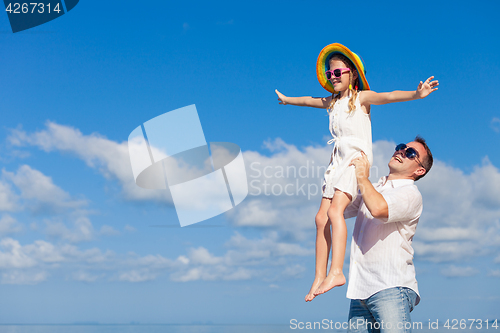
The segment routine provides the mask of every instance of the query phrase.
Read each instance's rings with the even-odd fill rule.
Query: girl
[[[331,159],[323,180],[323,195],[320,207],[315,219],[317,231],[316,238],[316,260],[315,279],[305,301],[310,301],[316,296],[326,292],[334,287],[345,284],[345,277],[343,273],[343,266],[347,236],[347,230],[343,214],[345,209],[355,198],[358,192],[354,166],[349,166],[352,159],[361,156],[361,151],[366,154],[371,164],[373,160],[371,136],[370,106],[421,99],[438,89],[439,82],[431,76],[424,82],[420,82],[416,91],[395,91],[387,93],[378,93],[371,91],[365,76],[364,66],[360,57],[341,44],[336,43],[326,46],[320,53],[317,63],[317,75],[321,85],[334,94],[324,98],[302,97],[287,97],[276,90],[279,103],[328,109],[330,124],[330,131],[333,137],[328,143],[334,143]],[[326,275],[330,248],[332,252],[330,271]]]

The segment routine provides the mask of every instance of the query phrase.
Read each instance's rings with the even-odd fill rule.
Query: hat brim
[[[359,85],[358,90],[370,90],[369,84],[366,79],[366,73],[364,65],[360,57],[356,54],[351,51],[343,45],[338,43],[333,43],[323,48],[318,57],[316,68],[317,76],[319,82],[323,88],[332,93],[336,93],[332,84],[327,78],[325,73],[329,68],[329,62],[333,55],[338,53],[343,55],[349,59],[354,65],[358,73],[359,79]]]

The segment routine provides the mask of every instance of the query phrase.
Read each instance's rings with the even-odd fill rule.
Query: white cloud
[[[29,244],[22,247],[23,251],[32,258],[36,260],[39,264],[44,263],[52,264],[54,263],[58,263],[62,262],[66,260],[63,253],[57,247],[50,243],[42,240],[36,240],[33,244]]]
[[[0,219],[0,235],[4,235],[8,234],[21,232],[23,229],[23,225],[20,223],[14,218],[9,215],[3,215]]]
[[[34,272],[20,271],[16,270],[2,273],[1,278],[1,284],[14,284],[27,285],[25,284],[31,285],[39,283],[46,280],[48,276],[48,273],[44,271],[39,272],[35,271]]]
[[[18,204],[18,195],[17,195],[13,192],[11,187],[8,183],[1,181],[0,182],[0,211],[11,211],[9,212],[15,211],[19,209]]]
[[[249,183],[249,196],[236,209],[229,211],[226,215],[234,225],[270,228],[282,230],[293,234],[296,239],[315,237],[312,232],[315,228],[315,216],[318,210],[321,199],[321,184],[332,150],[332,146],[310,146],[299,149],[295,146],[286,143],[280,138],[272,141],[268,141],[263,145],[272,153],[269,157],[253,151],[245,151],[244,155]],[[375,182],[382,176],[388,173],[387,164],[394,148],[395,144],[384,141],[379,141],[373,144],[374,164],[370,171],[370,179]]]
[[[104,251],[97,248],[82,249],[72,244],[61,244],[38,240],[22,246],[19,241],[7,237],[0,241],[0,268],[4,274],[0,283],[34,284],[46,280],[49,275],[57,275],[60,271],[72,280],[90,283],[105,280],[132,282],[143,282],[157,279],[164,276],[175,282],[185,282],[201,280],[210,281],[225,281],[246,280],[255,278],[270,281],[275,280],[277,276],[287,279],[299,277],[305,269],[302,264],[297,263],[295,259],[303,257],[309,261],[315,251],[311,248],[305,248],[298,244],[281,240],[277,232],[269,232],[264,237],[251,239],[236,233],[224,245],[226,249],[221,255],[215,255],[206,248],[201,246],[187,249],[186,254],[173,258],[168,258],[160,254],[140,256],[132,252],[120,255],[108,250]],[[63,235],[69,234],[71,236],[61,237],[62,241],[73,241],[76,236],[70,231],[64,230]]]
[[[8,138],[9,142],[15,146],[22,146],[29,145],[36,146],[47,152],[54,151],[60,151],[74,154],[85,162],[90,167],[96,169],[106,178],[115,178],[121,183],[125,197],[131,200],[150,200],[171,203],[171,199],[164,190],[149,190],[138,187],[135,183],[130,163],[127,142],[117,143],[97,134],[83,135],[79,130],[69,126],[64,126],[51,122],[47,122],[45,130],[29,134],[18,128],[13,130]]]
[[[209,281],[222,280],[228,281],[243,280],[247,280],[251,278],[256,275],[254,271],[244,268],[240,267],[235,269],[232,269],[229,267],[221,265],[211,266],[213,267],[200,266],[183,271],[176,272],[171,275],[171,279],[176,282],[187,282],[201,280]]]
[[[45,219],[45,225],[44,232],[51,238],[57,238],[71,242],[89,241],[95,238],[96,233],[90,221],[86,216],[89,212],[81,208],[87,205],[87,200],[74,200],[71,195],[53,183],[53,179],[39,171],[34,169],[27,165],[23,165],[15,172],[9,172],[2,169],[2,175],[3,179],[11,182],[19,190],[20,194],[17,200],[17,209],[26,208],[36,214],[41,214],[58,215],[50,219]],[[22,231],[22,225],[9,215],[5,215],[0,220],[0,235]],[[100,234],[107,235],[115,234],[120,232],[108,226],[103,226],[100,231]],[[40,230],[37,221],[32,221],[30,225],[31,230],[36,231]],[[68,220],[71,226],[69,228],[63,221]]]
[[[94,230],[93,226],[87,215],[89,212],[81,207],[88,205],[86,200],[75,200],[66,191],[54,184],[53,179],[39,171],[34,169],[27,165],[22,165],[15,173],[2,170],[3,179],[11,182],[19,190],[20,194],[18,197],[13,194],[9,184],[4,182],[0,182],[0,211],[2,207],[2,202],[4,208],[20,209],[21,205],[35,213],[41,213],[58,216],[51,219],[44,219],[45,225],[44,231],[50,238],[59,238],[73,243],[77,242],[93,240],[97,234],[106,236],[117,235],[121,233],[112,227],[105,225],[101,227],[98,233]],[[0,235],[22,231],[22,225],[9,215],[4,215],[0,220]],[[6,200],[1,196],[6,194],[11,195],[15,198],[15,205],[12,200],[8,206]],[[38,223],[35,221],[30,224],[32,230],[39,230]],[[70,226],[63,222],[65,220],[69,221]]]
[[[200,280],[214,280],[213,275],[203,273],[201,268],[192,268],[186,272],[178,273],[174,273],[171,277],[173,281],[180,282],[186,282]]]
[[[254,273],[250,270],[243,268],[240,267],[235,271],[223,277],[224,280],[229,281],[244,280],[248,280],[252,278]]]
[[[441,269],[441,274],[448,277],[466,277],[476,275],[480,272],[476,269],[471,267],[461,267],[453,265],[448,266]]]
[[[5,238],[0,241],[0,268],[4,269],[13,268],[23,268],[32,267],[36,265],[37,261],[26,253],[23,248],[18,241],[10,238]]]
[[[22,245],[18,241],[11,238],[5,238],[0,241],[0,248],[5,250],[0,252],[0,268],[24,268],[28,267],[39,266],[45,263],[49,264],[67,262],[103,263],[110,260],[114,255],[110,250],[103,253],[99,249],[95,248],[88,249],[84,251],[79,250],[76,246],[67,244],[59,245],[55,245],[49,242],[42,240],[35,240],[32,244]]]
[[[151,273],[147,270],[133,270],[119,274],[118,280],[120,281],[133,282],[142,282],[156,279],[157,275],[158,274],[153,274]]]
[[[132,226],[131,226],[127,224],[126,226],[125,224],[124,230],[128,232],[134,232],[138,230]]]
[[[119,231],[112,227],[107,225],[103,225],[100,229],[99,234],[106,236],[113,236],[120,235],[120,231]]]
[[[305,248],[297,244],[281,242],[277,232],[272,232],[261,238],[255,239],[249,239],[236,232],[225,245],[229,249],[224,255],[217,257],[210,253],[206,248],[200,247],[188,251],[188,257],[181,260],[185,265],[177,267],[177,271],[171,274],[171,279],[180,282],[185,282],[199,280],[244,280],[253,278],[274,279],[281,269],[282,274],[287,278],[296,278],[304,269],[301,265],[293,264],[295,257],[312,257],[314,250]]]
[[[493,117],[490,123],[490,126],[496,133],[500,133],[500,119],[497,117]]]
[[[495,277],[499,277],[500,279],[500,269],[496,269],[498,270],[491,270],[488,274],[488,276]]]
[[[314,248],[305,248],[300,245],[291,243],[280,242],[278,232],[272,232],[260,239],[248,239],[239,233],[235,233],[225,245],[247,258],[240,256],[237,261],[243,261],[261,257],[265,257],[298,256],[309,256],[314,254]]]
[[[108,250],[104,253],[100,250],[96,248],[88,249],[83,251],[72,245],[67,244],[57,245],[41,240],[37,240],[30,244],[22,245],[18,241],[11,238],[5,238],[0,241],[0,269],[3,271],[1,283],[34,284],[46,280],[49,270],[56,270],[62,267],[73,269],[80,269],[73,274],[73,278],[77,280],[91,282],[97,280],[88,274],[84,276],[81,269],[82,266],[105,271],[114,268],[110,264],[115,257],[113,252]]]
[[[107,250],[103,253],[99,248],[93,248],[82,251],[78,250],[75,246],[70,245],[66,245],[62,247],[63,253],[70,259],[74,261],[79,261],[94,265],[107,265],[114,260],[115,256],[114,252],[110,250]]]
[[[460,170],[438,161],[428,175],[417,183],[424,199],[424,211],[415,238],[415,245],[416,257],[435,262],[456,261],[477,256],[490,255],[498,251],[500,243],[500,183],[500,172],[486,157],[480,165],[475,167],[472,173],[466,175]]]
[[[299,264],[298,264],[288,267],[287,266],[283,272],[283,275],[293,277],[297,277],[301,275],[307,269],[301,265]]]
[[[416,183],[423,195],[424,209],[414,241],[416,259],[435,262],[460,261],[464,258],[489,255],[498,251],[500,246],[500,177],[500,172],[486,157],[469,175],[436,159],[433,168],[427,176]],[[273,154],[265,156],[257,152],[244,152],[251,195],[239,206],[226,214],[234,225],[270,228],[292,233],[298,239],[305,239],[299,237],[315,237],[309,232],[315,228],[314,220],[319,204],[320,196],[308,191],[308,186],[312,191],[323,175],[315,168],[322,165],[328,156],[330,147],[306,147],[300,150],[278,139],[266,143],[265,147]],[[374,161],[371,171],[371,180],[376,181],[379,177],[388,174],[387,164],[393,152],[395,144],[387,141],[378,141],[373,144]],[[306,194],[297,195],[293,190],[302,186]],[[294,194],[288,195],[283,191],[287,185]]]
[[[415,239],[418,239],[418,230],[416,235],[412,244],[415,251],[415,260],[424,260],[434,262],[452,262],[454,261],[459,262],[465,259],[469,259],[475,256],[487,254],[480,243],[476,242],[462,242],[458,241],[452,242],[422,242]]]
[[[436,159],[433,168],[427,176],[416,183],[423,195],[424,209],[414,241],[416,259],[437,262],[452,262],[476,256],[490,256],[499,251],[500,243],[500,171],[486,158],[468,174]],[[331,153],[332,146],[309,146],[300,149],[278,139],[264,143],[270,154],[266,155],[251,150],[243,153],[247,169],[250,193],[246,200],[225,215],[233,225],[273,230],[292,236],[295,245],[308,239],[308,244],[314,244],[315,217],[321,197],[320,184]],[[134,184],[126,142],[116,143],[97,134],[84,135],[77,129],[48,122],[45,130],[30,134],[18,129],[12,131],[9,140],[14,146],[35,145],[46,151],[56,150],[75,154],[91,167],[100,171],[105,177],[119,179],[126,197],[133,200],[151,200],[164,203],[170,202],[163,191],[142,190]],[[246,253],[231,247],[225,255],[212,257],[199,254],[196,260],[212,260],[219,264],[193,266],[192,259],[189,255],[182,257],[189,261],[185,272],[175,277],[180,280],[220,278],[221,271],[213,270],[216,265],[227,267],[238,260],[248,265],[263,261],[282,250],[270,247],[250,248]],[[371,180],[375,181],[388,173],[387,164],[395,146],[394,142],[378,141],[373,144],[374,163],[371,170]],[[290,243],[285,247],[291,251],[299,251],[292,248]],[[60,234],[71,234],[64,230]]]
[[[129,253],[129,256],[126,261],[126,266],[145,268],[154,269],[159,270],[172,268],[177,267],[180,265],[184,265],[185,261],[184,259],[177,260],[177,261],[166,258],[160,255],[148,255],[141,257],[137,256],[135,253]]]
[[[465,240],[473,240],[477,239],[482,236],[482,233],[478,230],[474,228],[447,227],[446,227],[440,228],[426,228],[418,231],[418,238],[428,241],[442,241]]]
[[[160,255],[149,255],[140,257],[131,252],[126,262],[126,266],[135,268],[119,278],[123,280],[134,281],[143,281],[136,276],[146,276],[145,280],[155,278],[163,272],[169,272],[171,281],[186,282],[201,280],[209,281],[222,280],[230,281],[235,280],[244,280],[253,278],[272,279],[280,272],[286,278],[296,278],[304,269],[301,265],[293,264],[293,258],[297,257],[312,256],[315,250],[303,248],[299,245],[280,241],[276,232],[272,232],[262,238],[254,239],[249,239],[236,232],[225,245],[228,249],[222,256],[216,256],[204,247],[191,248],[187,251],[187,255],[181,255],[174,260],[166,258]],[[135,272],[129,276],[130,272]]]
[[[268,201],[248,198],[245,203],[227,215],[234,220],[234,224],[238,226],[249,226],[264,227],[275,226],[280,220],[280,209],[274,208],[272,203]]]
[[[34,169],[27,165],[23,165],[14,173],[2,170],[3,177],[13,183],[20,190],[22,199],[25,199],[29,208],[36,212],[46,212],[48,213],[59,212],[65,209],[75,209],[83,206],[87,204],[85,200],[73,200],[69,194],[53,183],[52,179],[39,171]],[[27,203],[32,201],[32,204]]]
[[[215,257],[215,256],[208,252],[208,250],[202,247],[201,247],[194,249],[194,248],[190,250],[189,256],[191,264],[210,265],[214,265],[222,263],[223,259],[223,258],[219,257]]]
[[[50,237],[60,238],[68,241],[73,243],[92,240],[95,236],[95,231],[91,222],[87,217],[79,217],[74,220],[72,229],[68,228],[64,223],[50,220],[45,220],[46,227],[44,232]]]
[[[83,271],[77,271],[79,272],[74,272],[71,277],[72,279],[76,281],[87,282],[92,283],[90,282],[95,282],[103,277],[103,275],[102,274],[98,275],[93,275],[87,272]]]

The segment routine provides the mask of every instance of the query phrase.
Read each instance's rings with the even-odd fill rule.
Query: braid
[[[351,70],[350,75],[350,84],[353,88],[351,92],[352,92],[348,105],[349,107],[348,113],[352,113],[355,108],[355,102],[358,94],[358,90],[356,88],[358,85],[358,79],[357,77],[354,81],[353,76],[353,70]]]
[[[330,104],[328,108],[327,109],[328,113],[329,112],[333,109],[334,105],[336,102],[340,97],[340,92],[337,92],[337,94],[333,93],[332,95],[332,99]]]
[[[348,104],[349,108],[347,112],[350,113],[355,110],[355,102],[359,91],[355,88],[359,86],[359,72],[357,78],[353,80],[354,73],[356,72],[356,68],[350,60],[345,56],[341,54],[337,53],[332,56],[330,60],[336,59],[342,61],[350,70],[350,83],[352,87],[350,99]],[[340,93],[332,94],[332,101],[329,106],[328,110],[331,110],[336,101],[340,98]]]

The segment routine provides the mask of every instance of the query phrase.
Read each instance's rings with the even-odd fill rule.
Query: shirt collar
[[[412,179],[398,179],[388,180],[388,178],[386,175],[379,180],[378,184],[382,186],[390,186],[393,188],[402,187],[400,186],[408,185],[412,185],[414,184],[414,180]]]

